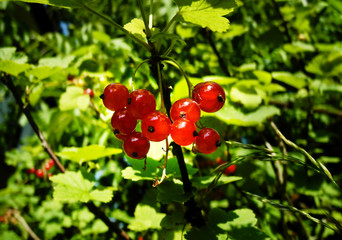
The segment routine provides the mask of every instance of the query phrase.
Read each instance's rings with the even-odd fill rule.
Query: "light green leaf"
[[[41,96],[41,95],[44,90],[45,89],[43,84],[39,83],[41,84],[36,85],[30,92],[29,97],[29,101],[32,106],[35,106],[39,100]]]
[[[72,147],[68,148],[64,148],[61,152],[57,153],[58,156],[65,158],[78,163],[81,164],[87,161],[96,160],[100,158],[116,154],[120,154],[123,150],[116,148],[105,148],[104,146],[94,145],[90,145],[85,147],[80,148]]]
[[[27,63],[28,58],[27,57],[24,53],[20,52],[16,52],[16,48],[14,47],[3,47],[5,48],[0,48],[0,60],[10,60],[16,63],[21,64]]]
[[[34,66],[26,71],[26,75],[30,77],[31,76],[35,77],[38,80],[42,80],[47,78],[59,72],[61,72],[61,69],[57,67],[53,68],[48,66],[37,66],[39,67]]]
[[[268,72],[260,70],[257,70],[253,71],[253,74],[262,82],[266,84],[270,84],[272,80],[272,75]]]
[[[93,38],[99,41],[100,42],[105,43],[109,43],[111,40],[110,36],[103,32],[97,31],[93,31],[92,34]]]
[[[285,51],[289,52],[294,54],[302,52],[313,52],[315,51],[315,47],[313,45],[306,43],[298,41],[299,42],[289,43],[285,44],[284,47]]]
[[[143,231],[151,229],[161,229],[160,223],[162,219],[167,215],[163,213],[157,213],[155,209],[153,207],[146,205],[138,204],[135,210],[134,216],[135,216],[134,220],[128,225],[128,228],[134,231],[140,232]]]
[[[287,84],[288,85],[292,86],[298,89],[305,87],[307,84],[306,77],[300,74],[293,74],[289,72],[272,72],[272,77],[277,80]]]
[[[257,222],[255,215],[252,210],[248,209],[236,209],[238,210],[231,211],[227,213],[228,220],[226,223],[222,223],[218,224],[219,227],[227,231],[228,231],[235,227],[250,226],[255,226]]]
[[[190,1],[184,1],[189,5],[184,5],[181,1],[177,1],[180,9],[179,14],[183,19],[184,21],[199,25],[204,28],[207,27],[213,31],[219,32],[223,32],[229,29],[229,20],[226,18],[224,16],[232,12],[235,7],[237,6],[234,0],[220,1],[222,0],[199,0],[197,1]]]
[[[82,88],[74,86],[69,86],[71,87],[67,87],[66,92],[62,94],[60,99],[59,102],[59,107],[61,111],[66,111],[78,108],[81,110],[85,110],[89,105],[90,99],[89,95],[83,93],[84,90]]]
[[[240,126],[255,126],[263,122],[268,118],[275,115],[280,115],[280,110],[274,106],[262,106],[258,108],[257,109],[257,110],[245,113],[234,107],[227,104],[225,104],[223,108],[217,112],[211,115],[216,117],[225,122],[229,124]],[[202,115],[206,115],[210,116],[210,114],[206,113]]]
[[[17,63],[13,61],[9,60],[0,60],[0,71],[6,72],[7,73],[11,75],[17,76],[22,72],[30,68],[30,66],[29,64],[21,63]]]
[[[202,189],[208,187],[214,180],[216,176],[214,175],[212,176],[194,177],[192,180],[193,186],[197,188],[198,189]],[[230,176],[222,175],[218,181],[216,185],[217,186],[218,186],[241,180],[242,178],[243,177],[235,176]]]
[[[131,20],[132,21],[124,25],[124,28],[132,34],[134,35],[143,41],[146,41],[146,36],[145,31],[144,33],[145,28],[143,20],[135,18]]]
[[[83,202],[87,202],[91,200],[95,200],[103,202],[108,202],[112,199],[113,195],[112,191],[108,189],[104,190],[92,190],[95,183],[84,178],[81,172],[73,172],[67,171],[67,172],[55,175],[49,178],[54,184],[54,190],[53,195],[54,199],[58,201],[73,202],[78,201]]]
[[[62,68],[67,68],[71,62],[75,59],[75,56],[69,56],[65,57],[61,57],[45,58],[41,58],[39,61],[39,66],[57,67]]]
[[[236,84],[231,88],[230,95],[230,99],[235,102],[239,102],[245,106],[246,108],[253,109],[257,107],[261,104],[262,100],[262,97],[258,95],[254,88],[249,88],[245,85],[240,84]]]

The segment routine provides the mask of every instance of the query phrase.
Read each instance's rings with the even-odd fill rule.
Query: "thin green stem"
[[[138,64],[138,65],[135,69],[132,76],[132,83],[134,89],[134,84],[135,76],[138,70],[143,64],[148,62],[150,59],[145,59],[145,60]]]
[[[111,24],[118,29],[138,43],[149,51],[151,51],[152,48],[145,42],[134,35],[132,34],[120,25],[107,16],[100,13],[91,8],[84,4],[82,4],[83,8],[96,15],[107,22]]]
[[[291,141],[286,138],[280,131],[276,125],[272,120],[270,123],[271,127],[275,130],[276,134],[288,145],[291,147],[292,147],[309,159],[312,164],[316,167],[321,170],[321,172],[325,175],[339,188],[339,185],[336,183],[328,169],[320,162],[316,160],[304,149],[300,147]]]
[[[169,57],[165,56],[162,56],[162,60],[163,60],[168,63],[175,66],[180,70],[186,81],[188,86],[188,91],[190,99],[191,98],[192,88],[192,84],[189,79],[185,73],[185,72],[181,66],[173,59]]]
[[[162,31],[162,33],[164,33],[168,31],[168,30],[171,26],[176,20],[179,15],[180,12],[178,11],[172,18],[165,27]]]
[[[162,87],[158,88],[160,89],[161,105],[161,108],[162,112],[166,114],[166,111],[164,101],[164,96]],[[162,84],[162,80],[161,69],[160,62],[157,63],[158,78],[158,82],[159,86],[163,86]]]
[[[145,27],[146,33],[146,35],[148,39],[152,36],[151,31],[149,26],[147,17],[146,17],[142,2],[141,0],[137,0],[141,13]]]

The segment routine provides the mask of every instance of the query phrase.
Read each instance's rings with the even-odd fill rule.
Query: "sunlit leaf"
[[[132,34],[139,38],[140,39],[144,41],[146,41],[146,35],[144,31],[145,30],[145,26],[143,20],[135,18],[131,20],[132,21],[124,25],[124,28]]]
[[[57,153],[58,156],[62,157],[81,164],[87,161],[96,160],[103,157],[110,156],[116,154],[120,154],[122,151],[122,149],[116,148],[107,148],[103,146],[95,145],[90,145],[88,146],[79,148],[73,147],[68,148],[64,148],[61,152]]]
[[[54,190],[53,195],[54,199],[58,201],[75,202],[75,201],[86,202],[93,200],[104,202],[108,202],[112,199],[113,195],[112,191],[108,189],[104,190],[92,190],[95,184],[95,182],[90,181],[84,178],[81,172],[73,172],[67,171],[67,172],[52,176],[50,179],[54,184]]]
[[[184,21],[199,25],[204,28],[207,27],[213,31],[219,32],[223,32],[229,29],[229,20],[226,18],[224,16],[232,12],[235,7],[237,6],[234,0],[220,1],[222,0],[199,0],[197,1],[191,1],[191,4],[189,4],[189,1],[176,1],[180,9],[179,13],[181,17],[182,17]]]
[[[275,79],[298,89],[305,87],[307,85],[307,81],[305,77],[305,76],[298,74],[293,74],[289,72],[272,72],[272,77]]]
[[[85,94],[83,94],[84,90],[82,88],[74,86],[71,86],[67,88],[66,92],[62,94],[60,99],[59,102],[59,107],[61,111],[66,111],[78,108],[81,110],[85,110],[89,105],[90,99],[89,95]]]
[[[164,218],[166,214],[162,213],[158,213],[153,207],[146,205],[138,204],[135,210],[134,214],[135,218],[134,219],[128,226],[128,228],[134,231],[143,231],[151,229],[161,229],[160,223],[163,218]]]

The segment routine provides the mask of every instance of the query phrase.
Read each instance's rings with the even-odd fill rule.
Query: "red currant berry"
[[[94,97],[94,93],[92,89],[91,88],[87,88],[84,90],[84,94],[86,94],[90,96],[92,99]]]
[[[113,129],[113,132],[116,138],[120,140],[125,140],[126,139],[128,135],[127,134],[119,133],[121,132],[116,129]]]
[[[44,165],[44,167],[47,171],[50,170],[52,166],[50,166],[50,165],[47,161]]]
[[[48,162],[48,164],[50,165],[50,169],[53,165],[54,166],[55,163],[53,159],[49,159]]]
[[[134,131],[136,127],[137,123],[137,119],[126,109],[120,109],[116,111],[115,111],[111,119],[111,124],[113,128],[113,129],[117,129],[121,134],[128,134]]]
[[[38,169],[37,171],[36,169],[36,176],[39,178],[43,178],[44,176],[44,171],[42,169]]]
[[[195,123],[190,121],[186,119],[181,119],[174,121],[171,127],[171,137],[175,143],[182,146],[186,146],[189,145],[194,142],[195,138],[198,134],[197,135],[196,127]]]
[[[142,134],[148,139],[155,142],[161,141],[166,139],[170,133],[171,129],[171,122],[167,115],[158,111],[154,111],[144,116],[142,120],[141,125]]]
[[[102,98],[103,102],[103,103],[107,109],[114,111],[121,109],[127,106],[127,100],[129,95],[129,91],[128,90],[123,84],[119,83],[114,83],[110,84],[105,88],[103,93],[100,97]]]
[[[154,111],[155,111],[156,106],[156,102],[154,97],[152,93],[149,91],[145,89],[139,89],[130,93],[128,100],[128,109],[136,119],[142,119],[145,115]]]
[[[234,173],[236,169],[236,165],[234,164],[232,165],[231,165],[224,170],[226,171],[222,172],[226,175],[228,175]]]
[[[209,113],[217,111],[223,107],[225,100],[225,93],[222,87],[218,84],[214,82],[203,82],[205,83],[200,83],[195,86],[192,92],[192,98],[199,104],[202,111],[209,112]]]
[[[172,106],[170,110],[170,116],[173,122],[174,121],[175,121],[182,118],[187,119],[193,122],[197,122],[199,120],[201,111],[199,106],[197,102],[189,98],[184,98],[176,101]]]
[[[216,130],[209,128],[204,128],[198,132],[198,136],[196,137],[195,144],[198,151],[205,154],[209,154],[215,152],[217,148],[221,145],[220,137]]]
[[[130,157],[136,159],[140,159],[145,158],[148,152],[150,147],[150,143],[148,139],[144,137],[142,133],[138,132],[134,132],[130,134],[129,134],[127,138],[125,140],[123,146],[125,153]]]
[[[27,171],[26,172],[30,174],[34,174],[36,171],[37,170],[33,167],[34,168],[27,169]]]

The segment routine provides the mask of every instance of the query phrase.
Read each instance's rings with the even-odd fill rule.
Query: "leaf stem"
[[[134,35],[132,34],[120,25],[107,16],[100,13],[84,4],[82,4],[83,8],[96,15],[107,22],[111,24],[116,28],[121,31],[126,35],[133,39],[134,40],[146,49],[146,50],[151,51],[152,48],[145,42],[140,39]]]
[[[162,33],[164,33],[168,31],[168,30],[171,26],[176,20],[180,13],[179,11],[178,11],[167,24],[163,30],[162,29]]]
[[[138,65],[135,69],[133,73],[131,83],[132,81],[133,91],[134,89],[134,84],[135,76],[139,68],[145,63],[149,62],[150,60],[151,59],[146,59],[144,60],[140,63]]]
[[[166,62],[177,67],[180,70],[186,81],[188,86],[188,93],[190,98],[191,98],[192,88],[192,84],[191,82],[185,73],[185,72],[181,66],[173,59],[169,57],[165,56],[162,56],[162,60],[166,60],[164,61]]]

